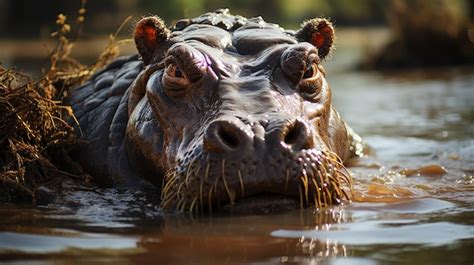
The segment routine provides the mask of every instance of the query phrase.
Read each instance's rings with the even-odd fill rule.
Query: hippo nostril
[[[240,141],[238,137],[235,132],[231,129],[228,128],[228,126],[220,126],[217,130],[217,136],[221,139],[222,143],[226,145],[232,149],[234,149],[238,147],[240,143]]]
[[[283,137],[283,141],[286,145],[290,146],[294,149],[298,150],[305,149],[309,149],[314,147],[313,137],[310,128],[305,123],[297,119],[294,123],[290,124],[284,132]]]
[[[211,123],[206,130],[204,137],[204,146],[208,151],[213,152],[226,152],[238,149],[245,144],[249,137],[239,125],[237,120],[218,120]]]
[[[296,123],[292,125],[291,125],[288,130],[286,135],[284,137],[284,142],[289,145],[293,145],[293,144],[297,143],[298,139],[301,135],[302,134],[301,129],[302,131],[301,125],[300,123]]]

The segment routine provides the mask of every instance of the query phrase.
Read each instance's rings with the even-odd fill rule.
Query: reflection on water
[[[417,78],[413,72],[404,77],[402,72],[388,77],[375,74],[367,74],[364,78],[360,78],[361,73],[348,73],[333,78],[332,82],[335,92],[335,101],[337,106],[352,127],[363,136],[375,152],[372,156],[354,162],[353,172],[356,179],[356,201],[395,201],[429,196],[454,199],[461,197],[469,202],[473,202],[473,197],[469,195],[474,189],[474,107],[472,103],[474,99],[474,74],[457,74],[448,76],[441,69],[436,79]]]
[[[327,242],[337,242],[346,245],[401,244],[413,244],[440,245],[449,244],[460,239],[467,239],[474,236],[474,228],[465,225],[455,224],[447,222],[427,223],[420,223],[419,220],[409,218],[407,214],[412,213],[418,214],[435,211],[439,211],[444,208],[450,208],[455,206],[451,204],[443,201],[438,201],[434,199],[421,199],[399,204],[402,209],[395,207],[374,206],[364,211],[362,206],[355,207],[359,212],[358,218],[353,218],[351,222],[337,223],[334,225],[329,225],[323,229],[297,230],[278,230],[273,232],[272,235],[278,237],[302,238],[306,237],[321,240]],[[345,211],[353,211],[350,208]]]
[[[333,88],[335,105],[345,119],[372,147],[373,154],[350,163],[355,185],[354,204],[320,210],[311,209],[270,215],[209,216],[205,217],[162,214],[156,206],[156,199],[139,191],[105,190],[99,193],[80,191],[70,196],[74,204],[37,207],[0,204],[0,264],[98,264],[114,262],[118,264],[240,264],[244,263],[261,264],[401,264],[471,264],[474,260],[472,249],[474,245],[474,105],[474,75],[470,72],[452,74],[445,70],[426,78],[415,72],[406,72],[385,76],[379,74],[337,71],[332,75],[329,69],[329,79]]]
[[[133,251],[136,247],[136,239],[98,234],[79,233],[72,231],[69,233],[63,233],[63,231],[56,231],[53,228],[50,235],[40,235],[10,232],[5,232],[0,235],[0,247],[5,253],[18,251],[17,252],[35,253],[42,254],[69,251],[76,248],[80,251],[106,249],[110,252],[116,249],[124,251],[129,249]],[[58,232],[61,236],[54,235],[55,232]]]

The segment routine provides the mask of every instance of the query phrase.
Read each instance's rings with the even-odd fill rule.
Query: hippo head
[[[304,23],[298,31],[287,31],[277,25],[264,22],[261,18],[248,19],[230,15],[225,10],[191,19],[181,20],[170,31],[158,17],[145,17],[138,22],[134,33],[135,43],[145,65],[144,69],[133,84],[128,103],[129,118],[126,133],[128,155],[132,165],[142,170],[142,176],[162,188],[162,208],[167,209],[179,209],[189,211],[210,210],[222,207],[243,205],[261,207],[284,204],[300,207],[338,204],[349,197],[344,184],[350,185],[350,176],[341,163],[349,156],[351,142],[348,129],[331,104],[331,92],[321,63],[333,48],[334,30],[330,22],[324,19],[313,19]]]

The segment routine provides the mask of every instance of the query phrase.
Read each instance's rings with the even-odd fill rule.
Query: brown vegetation
[[[88,177],[75,162],[71,160],[67,154],[67,150],[76,140],[74,129],[70,124],[74,122],[75,118],[71,108],[63,103],[71,88],[77,86],[119,54],[116,38],[117,33],[110,36],[110,42],[98,59],[93,65],[87,66],[70,57],[70,53],[81,32],[82,24],[85,18],[85,0],[82,0],[75,24],[75,38],[71,40],[71,25],[67,23],[67,18],[62,14],[58,15],[56,22],[58,30],[51,35],[57,39],[57,46],[49,53],[50,63],[42,78],[34,80],[28,76],[13,69],[6,69],[0,66],[0,200],[4,201],[35,200],[35,189],[42,185],[54,186],[66,179],[79,179],[82,184],[87,183]]]

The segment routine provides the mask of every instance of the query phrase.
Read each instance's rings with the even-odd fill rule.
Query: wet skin
[[[191,211],[209,211],[228,207],[238,209],[322,206],[340,203],[350,197],[346,189],[350,184],[350,177],[342,163],[357,153],[360,139],[344,122],[331,104],[331,91],[321,63],[329,54],[333,45],[334,29],[326,19],[314,19],[307,22],[297,32],[285,30],[277,25],[264,22],[261,18],[248,19],[228,14],[225,9],[191,19],[180,20],[170,31],[157,17],[143,18],[136,26],[134,36],[139,54],[117,60],[72,93],[70,102],[79,121],[84,144],[77,146],[74,153],[82,165],[103,185],[126,186],[137,185],[144,180],[153,184],[161,189],[161,208]]]

